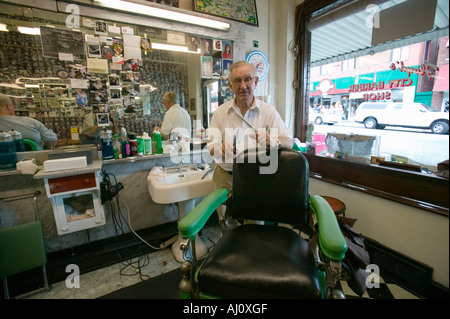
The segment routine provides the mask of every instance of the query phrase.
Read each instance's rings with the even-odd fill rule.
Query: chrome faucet
[[[182,171],[182,168],[184,161],[183,157],[179,157],[178,164],[176,167],[179,173],[180,172]]]

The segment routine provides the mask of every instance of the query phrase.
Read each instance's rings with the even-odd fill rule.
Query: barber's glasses
[[[239,86],[243,82],[247,85],[248,85],[252,84],[255,79],[254,77],[246,77],[243,79],[239,78],[235,78],[232,80],[231,81],[233,85]]]

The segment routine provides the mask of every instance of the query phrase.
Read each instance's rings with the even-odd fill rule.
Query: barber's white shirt
[[[293,138],[291,132],[282,119],[275,107],[265,103],[260,100],[255,98],[251,107],[243,117],[240,110],[236,105],[234,99],[221,105],[214,113],[208,131],[208,136],[211,140],[208,144],[208,152],[217,145],[221,145],[223,141],[233,144],[234,136],[236,139],[236,154],[245,149],[256,145],[256,141],[248,136],[255,131],[244,121],[246,121],[256,130],[262,133],[266,131],[267,125],[271,136],[278,139],[281,137]],[[227,171],[232,171],[232,159],[218,160],[218,156],[214,156],[215,162]]]
[[[184,137],[191,137],[191,119],[189,113],[183,108],[177,104],[173,104],[165,114],[163,122],[161,126],[161,133],[169,136],[172,132],[176,132],[180,133]]]

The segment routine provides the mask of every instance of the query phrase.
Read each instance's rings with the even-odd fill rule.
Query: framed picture
[[[112,87],[109,91],[110,100],[111,99],[121,99],[122,97],[121,93],[121,89],[120,88],[116,88],[112,89]]]
[[[110,87],[120,87],[120,77],[117,75],[108,75],[109,88]]]
[[[194,10],[196,11],[213,15],[232,20],[234,20],[255,26],[259,26],[258,18],[257,13],[256,0],[233,0],[229,1],[217,0],[195,0],[194,3]]]
[[[213,71],[212,75],[215,76],[220,76],[222,73],[222,59],[220,58],[213,57]]]
[[[210,56],[202,56],[201,62],[202,70],[202,77],[205,78],[210,78],[212,77],[213,67],[213,58]]]
[[[107,23],[103,21],[95,21],[95,26],[94,31],[95,29],[95,34],[103,35],[107,35]]]
[[[222,41],[220,40],[215,39],[213,42],[214,42],[213,49],[215,51],[222,51]]]
[[[42,52],[44,57],[55,58],[59,58],[59,53],[67,53],[73,55],[73,59],[78,60],[86,60],[85,47],[85,38],[83,32],[77,31],[59,29],[51,27],[45,27],[41,26],[40,29],[41,36]]]
[[[203,39],[202,37],[201,42],[201,50],[202,56],[212,56],[212,40],[210,39]]]
[[[197,52],[199,44],[199,38],[196,36],[190,35],[186,36],[188,37],[187,42],[188,50],[193,52]]]
[[[233,61],[231,60],[223,59],[222,62],[222,75],[225,77],[229,76],[228,75],[228,73]]]
[[[96,115],[97,125],[100,126],[109,126],[110,124],[109,118],[109,114],[107,113],[97,113]]]

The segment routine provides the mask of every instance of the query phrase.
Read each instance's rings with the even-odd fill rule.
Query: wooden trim
[[[380,167],[378,165],[357,163],[333,158],[313,155],[304,153],[303,155],[307,158],[310,167],[310,177],[351,189],[397,202],[443,215],[449,216],[449,180],[436,176],[423,173],[399,170],[394,168]]]
[[[308,30],[307,26],[312,15],[319,10],[334,5],[339,0],[306,0],[296,8],[295,43],[298,49],[296,60],[295,75],[294,85],[296,90],[295,99],[295,112],[294,135],[302,141],[306,141],[306,130],[308,123],[308,115],[309,109],[304,106],[309,105],[308,85],[309,81],[311,40],[311,34]]]
[[[377,165],[357,163],[333,158],[304,154],[309,161],[311,178],[315,178],[344,187],[387,199],[443,215],[449,216],[449,180],[431,175],[388,167],[381,167]],[[307,104],[310,55],[310,33],[307,27],[309,19],[315,14],[337,5],[338,0],[306,0],[296,9],[296,44],[299,49],[297,60],[295,82],[296,86],[295,123],[294,135],[302,141],[306,141],[306,131],[308,115]]]

